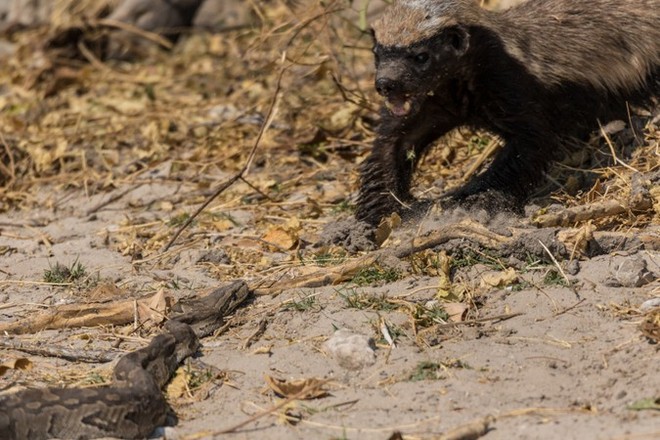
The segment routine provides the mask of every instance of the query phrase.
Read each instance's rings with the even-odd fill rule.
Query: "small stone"
[[[640,255],[635,255],[624,259],[618,266],[613,276],[622,287],[641,287],[655,280],[654,274],[648,271],[646,262]]]
[[[334,334],[325,344],[325,348],[334,358],[341,367],[350,370],[359,370],[374,364],[376,359],[373,339],[365,335],[354,333],[347,329],[339,329]]]
[[[206,262],[216,264],[231,264],[231,258],[224,249],[220,248],[215,248],[203,253],[197,260],[197,263]]]
[[[577,260],[571,260],[566,266],[565,270],[568,275],[574,276],[578,274],[580,270],[580,262]]]
[[[660,307],[660,297],[656,298],[654,298],[644,301],[640,306],[640,311],[645,313],[646,312],[658,307]]]

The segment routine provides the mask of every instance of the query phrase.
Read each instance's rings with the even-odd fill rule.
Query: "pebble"
[[[373,339],[365,335],[359,334],[346,329],[339,329],[334,334],[325,344],[325,348],[333,357],[341,367],[350,370],[359,370],[374,364],[376,357],[373,347],[375,346]]]
[[[658,298],[654,298],[644,301],[640,306],[640,311],[642,312],[646,312],[658,307],[660,307],[660,297],[656,297]]]

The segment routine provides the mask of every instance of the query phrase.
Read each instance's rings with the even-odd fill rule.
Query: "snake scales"
[[[185,305],[185,309],[171,318],[164,326],[164,332],[154,337],[146,347],[124,355],[118,362],[113,371],[113,382],[111,386],[94,388],[55,388],[29,389],[5,396],[0,397],[0,439],[12,440],[60,438],[65,439],[82,439],[108,437],[130,439],[147,437],[155,428],[164,424],[168,413],[169,407],[161,391],[162,386],[171,378],[181,361],[196,352],[199,347],[199,338],[209,335],[224,323],[224,317],[244,302],[249,295],[248,287],[244,282],[238,281],[216,290],[206,297],[191,301]]]

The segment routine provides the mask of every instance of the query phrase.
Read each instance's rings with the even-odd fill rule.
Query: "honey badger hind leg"
[[[377,225],[383,217],[395,212],[407,217],[423,206],[423,202],[416,202],[410,193],[411,180],[418,162],[434,141],[457,125],[457,121],[439,106],[428,105],[415,115],[405,118],[395,117],[386,109],[381,110],[381,121],[375,141],[370,154],[362,164],[360,170],[361,180],[355,217],[372,225]]]
[[[441,203],[445,207],[457,205],[468,207],[483,208],[490,212],[498,212],[504,211],[521,214],[524,210],[524,203],[543,178],[544,172],[552,161],[557,157],[553,157],[559,149],[559,143],[546,133],[545,135],[534,135],[534,134],[512,136],[505,140],[505,144],[485,171],[473,177],[462,186],[445,194]]]

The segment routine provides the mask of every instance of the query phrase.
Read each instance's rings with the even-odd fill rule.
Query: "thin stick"
[[[541,240],[537,240],[549,256],[551,260],[557,268],[560,273],[566,282],[568,287],[571,289],[576,296],[579,301],[581,298],[579,294],[565,273],[555,258],[545,244]]]
[[[605,131],[603,127],[599,121],[599,126],[601,133],[607,144],[610,150],[613,160],[617,163],[625,167],[634,172],[640,172],[620,159],[619,159],[615,152],[614,147],[608,135]]]
[[[480,318],[458,322],[452,323],[439,324],[433,329],[439,330],[437,329],[451,328],[478,323],[492,321],[502,321],[510,319],[524,314],[521,312],[516,312],[512,313]]]
[[[284,61],[286,57],[286,52],[283,52],[281,59],[282,67],[278,76],[275,89],[264,121],[255,140],[254,144],[249,154],[247,161],[238,173],[219,185],[216,189],[186,221],[177,231],[165,247],[162,252],[166,252],[175,242],[180,235],[205,208],[224,191],[238,180],[242,178],[247,172],[254,158],[256,151],[265,132],[270,125],[273,119],[277,102],[280,94],[281,82],[284,73],[288,67],[284,65]]]
[[[499,139],[493,138],[489,143],[482,153],[478,156],[476,161],[472,164],[463,177],[463,182],[465,182],[472,177],[483,164],[487,160],[492,156],[497,149],[501,147],[501,143]]]
[[[282,401],[268,409],[265,410],[247,419],[228,428],[217,431],[211,433],[207,432],[203,433],[204,436],[212,435],[213,436],[234,432],[243,427],[263,417],[273,413],[294,401],[299,399],[316,389],[327,383],[329,381],[322,381],[311,387],[303,389],[294,395],[282,400]],[[190,437],[186,437],[187,440],[191,440],[199,437],[192,436]]]
[[[9,176],[8,182],[3,186],[6,188],[10,188],[15,180],[15,164],[14,157],[10,148],[5,138],[1,132],[0,134],[0,141],[4,147],[6,153],[9,160],[8,168],[4,163],[0,163],[0,168],[3,169],[3,173]]]
[[[129,187],[118,193],[113,195],[107,199],[99,203],[87,211],[86,214],[88,216],[95,213],[110,204],[122,198],[127,194],[132,191],[142,186],[141,184],[136,187]]]
[[[99,19],[94,21],[90,21],[90,24],[94,25],[95,23],[99,25],[123,30],[127,32],[132,33],[158,44],[167,49],[173,49],[173,43],[156,33],[150,32],[130,24],[116,20],[104,18],[106,19]]]
[[[560,273],[565,280],[568,286],[572,284],[563,270],[556,259],[548,248],[541,240],[537,240],[543,248],[550,258],[553,263],[557,268]]]
[[[23,352],[28,354],[46,357],[56,357],[70,361],[90,363],[105,363],[113,361],[124,353],[120,352],[91,350],[82,351],[78,349],[71,349],[55,346],[33,345],[22,342],[9,340],[0,340],[0,348],[15,350]]]

